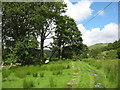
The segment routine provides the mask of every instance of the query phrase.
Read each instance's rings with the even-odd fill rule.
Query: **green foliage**
[[[88,53],[90,55],[87,57],[91,58],[100,59],[112,59],[119,58],[119,53],[120,49],[119,51],[120,45],[120,40],[119,40],[117,41],[116,41],[112,43],[106,44],[107,43],[103,44],[97,44],[89,47],[90,49]]]
[[[87,46],[81,43],[77,44],[74,44],[67,46],[63,48],[62,57],[68,59],[66,58],[72,59],[72,57],[75,61],[81,58],[87,58],[87,53],[88,49]]]
[[[26,89],[34,87],[34,83],[33,80],[27,79],[25,78],[23,81],[23,88],[27,88]]]
[[[43,62],[44,56],[44,42],[48,35],[52,33],[51,32],[52,28],[50,28],[52,22],[56,22],[56,20],[59,16],[60,18],[61,13],[63,13],[67,10],[65,10],[66,4],[65,4],[61,2],[49,3],[51,2],[43,2],[39,3],[35,2],[24,2],[20,3],[16,2],[5,2],[7,3],[3,3],[3,18],[2,16],[3,22],[3,38],[2,36],[3,42],[3,57],[4,61],[9,64],[11,61],[12,63],[19,62],[23,64],[31,64],[37,62],[40,58]],[[38,48],[38,43],[40,43],[41,51],[35,49]],[[41,38],[40,42],[37,42],[37,38],[39,37]],[[55,23],[56,25],[58,24],[56,23]],[[41,54],[41,59],[40,57]],[[13,8],[14,6],[14,10]],[[54,26],[53,28],[55,28]]]
[[[118,58],[120,59],[120,48],[118,48],[117,51]]]
[[[38,51],[34,48],[37,48],[38,44],[36,43],[38,43],[35,39],[34,37],[26,37],[21,40],[23,41],[16,41],[15,47],[13,48],[13,52],[7,55],[6,54],[6,58],[5,63],[10,64],[10,63],[14,63],[18,62],[22,64],[30,64],[35,63],[35,60],[37,63],[37,59],[36,56],[40,57],[39,56],[38,54],[37,56]]]
[[[100,59],[115,59],[119,56],[117,56],[117,51],[115,50],[108,50],[110,51],[105,51],[99,54],[98,54],[97,58]]]
[[[77,48],[75,47],[79,47],[79,50],[78,48],[77,49],[76,53],[77,52],[80,52],[78,51],[80,50],[82,46],[79,45],[82,44],[81,32],[79,31],[74,20],[71,18],[67,16],[62,16],[56,19],[58,20],[56,21],[57,25],[58,25],[56,30],[55,32],[55,36],[53,37],[54,41],[53,43],[53,47],[57,52],[58,50],[58,56],[59,60],[62,56],[63,59],[65,57],[65,58],[69,58],[68,57],[67,57],[64,56],[69,55],[69,57],[70,58],[72,58],[73,54],[73,52],[66,51],[69,50],[68,49],[74,46],[76,46],[73,48]],[[66,48],[67,50],[65,50]]]

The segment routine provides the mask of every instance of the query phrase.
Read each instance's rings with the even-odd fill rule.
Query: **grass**
[[[106,60],[102,60],[88,59],[87,61],[89,65],[91,65],[95,67],[96,67],[96,68],[101,70],[104,76],[104,77],[108,79],[110,83],[105,83],[107,82],[103,83],[106,85],[104,86],[110,87],[114,87],[112,88],[117,87],[118,81],[118,59],[114,59],[110,60],[111,59]]]
[[[27,88],[26,89],[34,87],[34,83],[33,80],[27,79],[25,78],[23,81],[23,88]]]
[[[69,80],[71,76],[72,71],[70,71],[70,64],[72,64],[67,62],[69,61],[62,62],[64,61],[60,61],[56,62],[52,62],[46,65],[38,66],[39,65],[35,66],[34,65],[28,66],[14,67],[8,68],[4,68],[3,74],[6,75],[7,73],[7,76],[3,77],[3,79],[7,78],[6,79],[2,84],[4,89],[5,88],[31,88],[29,87],[38,88],[43,88],[47,87],[51,88],[56,87],[56,85],[55,85],[57,83],[61,85],[57,85],[58,88],[59,87],[64,87],[62,88],[66,87],[66,84]],[[8,80],[8,77],[13,77],[14,75],[15,80],[11,81]],[[26,77],[27,78],[34,81],[34,85],[31,85],[32,82],[28,80],[29,81],[27,81]],[[50,81],[53,82],[54,85],[53,86],[50,82]],[[69,75],[68,76],[68,71],[71,74]],[[56,79],[60,78],[60,80],[58,80]],[[54,73],[55,75],[52,74]],[[52,77],[53,79],[50,78]],[[63,78],[63,82],[62,80]],[[55,84],[54,83],[55,81]]]
[[[33,66],[35,65],[16,67],[9,67],[11,68],[5,67],[3,70],[3,80],[4,80],[2,84],[3,88],[47,88],[67,88],[67,83],[71,81],[72,79],[76,79],[75,83],[77,84],[73,85],[73,88],[96,88],[95,86],[100,83],[100,86],[107,88],[116,88],[117,80],[116,75],[117,65],[117,61],[113,60],[105,61],[107,60],[101,61],[88,60],[80,61],[61,61],[61,60],[59,61],[51,62],[48,64],[43,65],[39,66],[40,65]],[[116,78],[114,81],[113,78]]]
[[[2,89],[2,71],[0,69],[0,90]]]
[[[100,48],[98,49],[106,47],[108,44],[109,43],[100,43],[93,45],[89,46],[90,51],[91,49]]]

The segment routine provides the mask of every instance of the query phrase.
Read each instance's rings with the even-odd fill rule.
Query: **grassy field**
[[[7,67],[3,68],[2,73],[3,74],[2,85],[3,88],[72,88],[70,87],[77,88],[117,88],[117,79],[116,74],[117,76],[116,70],[118,69],[117,66],[117,60],[108,60],[110,61],[96,60],[98,61],[92,60],[74,61],[66,60],[68,61],[63,61],[59,60],[61,61],[50,62],[49,64],[41,65],[42,66],[38,65],[34,66],[35,65],[25,66],[21,66]],[[101,63],[102,61],[102,65]],[[110,66],[111,65],[113,66]]]
[[[99,44],[92,45],[87,48],[91,49],[89,50],[97,48],[98,49],[105,47],[109,44],[107,43],[97,43]]]

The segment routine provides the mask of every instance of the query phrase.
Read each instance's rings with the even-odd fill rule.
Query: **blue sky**
[[[67,5],[67,9],[68,9],[66,13],[66,15],[67,15],[75,20],[78,28],[81,32],[82,33],[83,43],[89,46],[94,44],[101,43],[111,43],[117,40],[118,40],[118,2],[114,2],[111,4],[110,4],[111,2],[94,2],[91,0],[76,0],[79,2],[73,2],[73,0],[64,0],[64,1]],[[87,22],[99,12],[102,11],[102,13],[101,13],[92,20],[89,23],[85,24]],[[105,10],[102,9],[109,5]]]
[[[90,30],[92,28],[99,28],[97,27],[102,28],[103,28],[105,24],[106,26],[107,24],[112,22],[113,23],[118,23],[118,3],[117,2],[113,2],[109,7],[104,10],[104,15],[99,15],[92,20],[84,26],[87,28],[85,29]],[[94,10],[92,14],[94,15],[92,15],[88,18],[82,21],[78,21],[77,24],[81,24],[80,23],[84,24],[89,20],[95,15],[96,15],[99,10],[101,10],[109,4],[111,2],[93,2],[91,6],[89,7],[93,10]]]

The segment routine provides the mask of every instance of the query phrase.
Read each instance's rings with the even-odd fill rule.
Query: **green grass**
[[[93,45],[89,46],[90,51],[92,49],[100,48],[103,48],[109,44],[107,43],[100,43]]]
[[[111,88],[117,87],[118,83],[118,59],[114,59],[110,60],[111,59],[106,60],[102,60],[88,59],[87,61],[89,65],[91,65],[95,67],[100,70],[101,70],[101,74],[102,72],[104,76],[106,80],[106,77],[109,81],[109,83],[105,81],[104,84],[106,87],[113,87]]]
[[[52,62],[46,65],[38,66],[40,65],[34,66],[33,65],[29,66],[14,67],[8,68],[4,68],[2,74],[3,72],[4,77],[3,78],[3,84],[2,82],[3,88],[30,88],[30,87],[35,88],[43,88],[47,87],[51,88],[58,87],[64,87],[62,88],[66,87],[66,83],[71,79],[72,73],[71,75],[72,71],[70,69],[70,65],[72,64],[67,62],[69,61],[62,62],[64,61],[60,61],[56,62]],[[50,81],[54,83],[55,80],[55,84],[57,83],[61,85],[52,85],[50,82]],[[16,79],[12,80],[9,80],[9,77],[13,77]],[[31,82],[34,81],[34,85],[31,85]],[[30,79],[31,81],[27,81],[26,77],[27,78]],[[61,80],[56,80],[59,78]],[[53,80],[51,78],[52,76]],[[69,71],[69,76],[68,74]],[[53,74],[54,72],[54,76]],[[63,82],[62,80],[63,78]],[[26,84],[26,87],[25,86]]]
[[[2,70],[0,70],[0,90],[2,89]]]
[[[5,67],[2,72],[4,76],[3,75],[3,80],[2,87],[5,88],[65,88],[69,87],[66,85],[73,79],[75,79],[74,85],[71,87],[76,88],[97,88],[94,86],[98,84],[98,83],[102,84],[100,86],[107,88],[115,88],[117,87],[116,84],[117,83],[116,78],[114,81],[113,78],[117,77],[113,74],[109,74],[111,73],[116,73],[116,71],[112,72],[114,71],[111,72],[111,69],[108,70],[108,67],[105,65],[101,64],[106,62],[104,60],[102,63],[102,60],[98,65],[98,61],[86,60],[86,63],[84,59],[84,61],[63,61],[59,60],[61,61],[50,62],[49,64],[41,65],[42,66],[36,65],[37,66],[32,65],[28,66],[10,67]],[[112,66],[110,67],[109,65],[109,68],[114,68],[114,69],[118,67],[111,64],[114,62],[115,65],[118,63],[114,60],[114,61],[110,61],[106,61]],[[99,65],[103,65],[103,66],[99,66]],[[99,76],[94,76],[97,75]],[[92,64],[93,63],[95,64]]]

